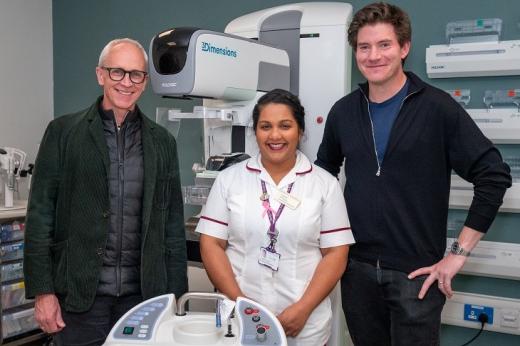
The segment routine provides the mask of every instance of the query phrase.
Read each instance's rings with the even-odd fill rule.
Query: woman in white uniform
[[[349,244],[354,243],[343,196],[338,181],[326,171],[312,164],[305,155],[297,150],[298,143],[305,129],[304,110],[297,97],[286,91],[278,89],[270,92],[260,98],[253,112],[253,124],[260,153],[257,157],[251,158],[220,172],[211,191],[196,230],[201,233],[200,244],[202,258],[210,279],[218,290],[234,300],[239,296],[248,297],[261,303],[271,309],[278,317],[288,337],[289,345],[303,345],[314,346],[325,345],[331,333],[331,308],[328,296],[345,270]]]

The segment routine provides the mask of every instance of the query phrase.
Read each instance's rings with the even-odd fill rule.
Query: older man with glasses
[[[26,297],[35,299],[35,317],[43,332],[55,333],[56,343],[66,345],[101,345],[112,327],[123,314],[144,299],[170,292],[180,296],[187,290],[186,245],[176,143],[172,135],[146,117],[136,105],[147,84],[147,54],[137,41],[125,38],[110,41],[101,52],[96,72],[97,80],[104,92],[95,103],[85,110],[55,119],[49,125],[41,142],[33,177],[27,216],[24,267],[26,282]]]

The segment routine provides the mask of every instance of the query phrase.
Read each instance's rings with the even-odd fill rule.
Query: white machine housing
[[[520,40],[514,40],[510,41],[501,41],[479,42],[462,43],[438,45],[432,45],[426,48],[426,60],[427,74],[429,78],[469,77],[492,76],[520,75]]]
[[[348,44],[347,35],[348,26],[352,18],[352,7],[349,3],[331,2],[308,2],[304,3],[289,4],[258,11],[236,18],[226,26],[225,32],[231,34],[253,39],[285,49],[289,52],[291,69],[291,91],[299,96],[305,108],[306,114],[306,134],[300,144],[300,149],[308,156],[311,161],[315,160],[317,151],[321,142],[325,123],[329,110],[336,101],[350,92],[351,68],[351,49]]]
[[[223,296],[217,293],[191,292],[182,296],[177,303],[174,294],[168,294],[152,298],[139,304],[122,316],[112,329],[103,346],[133,346],[137,345],[158,346],[170,345],[175,346],[238,346],[242,345],[253,346],[287,346],[287,342],[283,328],[275,315],[262,305],[249,299],[241,297],[237,298],[234,310],[234,317],[230,318],[231,331],[227,326],[227,320],[221,320],[221,326],[217,326],[219,319],[215,313],[199,312],[190,312],[179,314],[180,310],[184,311],[183,304],[188,296],[210,299],[214,296]]]
[[[152,88],[156,94],[170,96],[192,96],[219,99],[234,100],[251,100],[258,90],[269,90],[276,87],[288,88],[289,72],[289,58],[287,52],[262,43],[236,36],[211,31],[192,28],[175,28],[161,32],[153,38],[150,44],[150,57],[149,66]]]

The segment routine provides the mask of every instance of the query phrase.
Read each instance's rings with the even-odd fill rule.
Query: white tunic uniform
[[[346,208],[340,185],[334,177],[324,170],[312,164],[303,153],[298,152],[295,167],[276,185],[261,164],[260,156],[242,162],[222,171],[217,177],[201,215],[196,231],[222,239],[227,240],[228,244],[226,251],[238,284],[245,295],[260,302],[269,308],[277,315],[300,298],[307,287],[322,256],[320,249],[354,243]],[[290,195],[299,200],[300,204],[294,209],[285,206],[276,224],[276,228],[279,232],[275,250],[281,255],[278,272],[258,263],[261,248],[270,245],[267,233],[270,223],[260,200],[262,194],[261,179],[265,182],[271,207],[276,212],[280,205],[273,197],[276,189],[286,192],[290,183],[294,183]],[[301,346],[305,345],[314,346],[325,345],[330,335],[331,309],[329,297],[318,305],[309,318],[304,328],[296,338],[288,338],[289,345]]]

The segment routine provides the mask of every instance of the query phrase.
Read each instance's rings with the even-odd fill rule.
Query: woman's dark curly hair
[[[264,107],[270,104],[283,104],[287,106],[291,109],[293,115],[298,125],[300,131],[303,133],[305,129],[305,123],[304,119],[305,113],[304,107],[302,106],[298,97],[290,92],[282,89],[273,89],[261,97],[259,99],[253,110],[253,128],[256,132],[257,127],[260,113]]]

